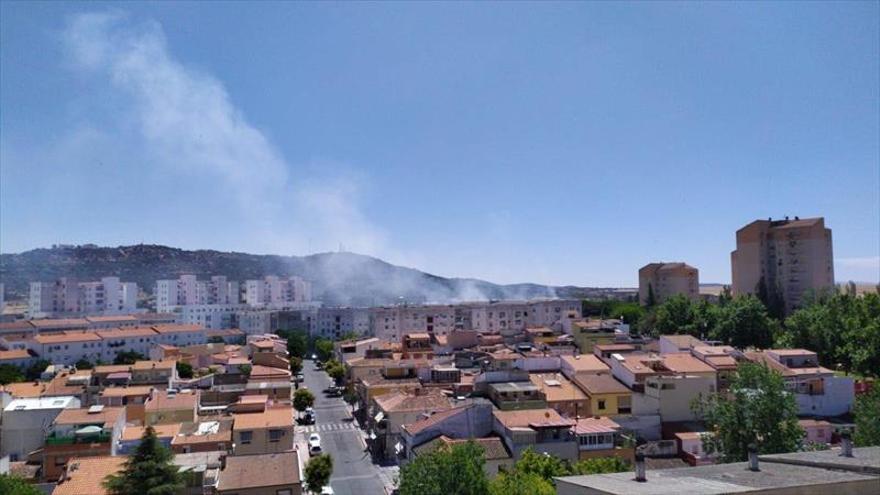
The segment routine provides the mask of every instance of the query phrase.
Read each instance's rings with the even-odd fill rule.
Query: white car
[[[309,437],[308,441],[309,447],[309,453],[312,455],[316,455],[322,452],[320,436],[316,433],[312,433]]]

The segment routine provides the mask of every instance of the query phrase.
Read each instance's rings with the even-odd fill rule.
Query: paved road
[[[340,398],[329,398],[323,392],[332,382],[324,371],[316,370],[313,361],[305,360],[303,364],[304,384],[316,395],[315,409],[317,417],[317,424],[297,428],[297,442],[304,442],[311,433],[315,431],[320,435],[323,451],[332,455],[334,466],[331,485],[336,495],[385,494],[384,486],[379,476],[379,470],[371,461],[370,456],[365,453],[361,432],[351,420],[350,407]]]

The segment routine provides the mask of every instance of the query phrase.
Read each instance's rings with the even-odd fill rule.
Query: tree
[[[313,406],[315,398],[311,391],[307,389],[303,388],[296,391],[294,394],[293,404],[295,409],[300,412],[304,411],[308,408]]]
[[[303,363],[302,358],[294,356],[289,359],[291,373],[295,375],[301,372],[303,368]]]
[[[320,493],[324,487],[328,485],[333,471],[333,462],[332,457],[328,454],[320,454],[311,458],[306,465],[304,472],[304,477],[308,490],[314,493]]]
[[[610,473],[625,472],[631,469],[629,462],[618,457],[598,457],[579,461],[572,466],[571,474],[578,475],[584,475]]]
[[[755,295],[767,310],[769,316],[780,321],[785,317],[785,302],[782,288],[778,283],[773,285],[772,287],[768,285],[763,276],[761,276],[755,290]]]
[[[855,423],[855,430],[853,439],[856,446],[873,446],[880,445],[880,387],[877,382],[873,382],[872,391],[858,396],[854,407]]]
[[[33,381],[39,379],[42,374],[51,363],[44,359],[40,359],[30,365],[25,371],[25,379],[28,381]]]
[[[117,353],[113,363],[115,365],[131,365],[140,360],[146,360],[146,357],[142,354],[138,352],[134,351],[121,351]]]
[[[650,308],[656,305],[656,297],[654,291],[653,286],[650,282],[648,285],[648,293],[646,301],[646,305],[649,309]]]
[[[448,446],[441,446],[433,452],[420,455],[401,469],[399,490],[401,495],[485,495],[490,487],[484,471],[485,458],[483,448],[472,441]]]
[[[179,377],[185,379],[189,379],[193,378],[194,374],[193,367],[188,363],[181,361],[176,362],[176,367]]]
[[[170,450],[161,445],[152,426],[148,426],[142,435],[140,444],[135,451],[127,460],[122,471],[116,474],[110,475],[104,480],[104,485],[110,495],[175,495],[184,485],[177,466],[173,462],[173,455]]]
[[[514,470],[510,473],[499,473],[489,484],[489,495],[553,495],[557,492],[552,484],[535,473],[528,473]]]
[[[329,376],[333,379],[335,383],[339,383],[345,375],[345,367],[341,363],[334,359],[329,359],[325,365],[325,370]]]
[[[84,358],[80,358],[74,365],[76,369],[81,370],[92,369],[94,366],[91,362]]]
[[[332,357],[334,349],[333,341],[321,338],[320,338],[315,341],[315,350],[319,361],[326,361]]]
[[[803,437],[803,431],[797,421],[798,406],[793,395],[787,392],[781,375],[762,364],[742,363],[733,378],[727,393],[717,393],[696,398],[691,408],[706,422],[711,434],[703,437],[703,447],[709,453],[718,453],[722,462],[738,462],[747,460],[748,445],[754,443],[761,454],[785,453],[797,450]]]
[[[0,474],[0,493],[4,494],[19,495],[41,495],[44,493],[22,478],[8,474]]]
[[[238,366],[240,373],[244,375],[249,377],[252,371],[252,366],[248,364],[243,364]]]
[[[12,365],[6,364],[2,364],[0,367],[0,385],[5,385],[11,383],[22,382],[25,378],[21,370],[17,367]]]
[[[354,389],[353,386],[349,385],[345,389],[342,396],[343,399],[353,410],[359,399],[358,395]]]
[[[530,446],[522,453],[520,458],[514,466],[514,470],[525,473],[534,473],[550,483],[554,477],[565,476],[571,474],[571,469],[568,463],[555,456],[541,453],[536,453]]]
[[[287,350],[290,356],[301,358],[305,357],[308,350],[308,337],[305,331],[298,330],[282,330],[278,332],[279,336],[285,338],[287,342]]]
[[[695,328],[696,316],[694,309],[694,305],[690,299],[683,295],[679,294],[671,297],[655,308],[655,312],[656,318],[654,324],[654,335],[683,334],[681,333],[692,334],[698,333],[698,328]]]
[[[755,296],[738,297],[719,310],[718,321],[712,333],[712,337],[734,347],[742,349],[747,347],[766,348],[772,347],[774,338],[774,330],[779,324],[770,319],[764,306]]]

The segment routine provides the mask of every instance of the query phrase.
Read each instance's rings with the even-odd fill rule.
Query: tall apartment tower
[[[787,314],[799,307],[805,292],[809,290],[818,291],[834,287],[832,236],[831,229],[825,227],[823,217],[791,220],[787,217],[783,220],[757,220],[736,231],[737,248],[731,254],[732,278],[732,295],[755,294],[762,278],[768,290],[778,290],[783,296]]]
[[[682,262],[665,263],[661,262],[648,264],[639,269],[639,302],[644,305],[648,303],[650,292],[654,293],[654,302],[659,304],[675,295],[681,294],[695,301],[699,296],[699,270]]]

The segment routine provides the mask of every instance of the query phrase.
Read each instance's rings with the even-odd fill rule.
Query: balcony
[[[52,446],[57,445],[87,444],[100,443],[109,443],[112,439],[112,434],[108,432],[101,432],[86,434],[72,434],[60,436],[54,432],[46,438],[46,445]]]

